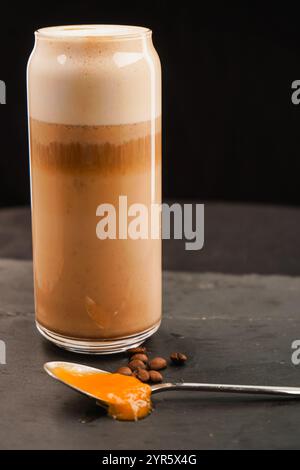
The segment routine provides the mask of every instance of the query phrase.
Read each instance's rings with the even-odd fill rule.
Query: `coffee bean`
[[[132,371],[129,367],[123,366],[124,367],[120,367],[116,372],[117,373],[128,376],[131,376],[132,375]]]
[[[145,363],[149,362],[148,361],[148,356],[145,354],[139,353],[137,354],[133,354],[135,355],[131,356],[130,360],[132,361],[133,360],[139,360]]]
[[[153,383],[158,383],[162,382],[163,378],[162,374],[159,372],[154,370],[150,370],[149,373],[150,381]]]
[[[167,362],[164,358],[160,357],[157,357],[149,361],[149,369],[157,371],[163,369],[167,366]]]
[[[144,382],[148,382],[150,377],[149,372],[147,370],[143,369],[139,368],[141,369],[137,369],[134,373],[134,376],[140,380],[140,381]]]
[[[128,367],[133,371],[137,370],[138,369],[146,369],[146,366],[144,362],[140,360],[133,360],[129,362]]]
[[[170,356],[171,361],[175,364],[178,365],[184,365],[187,360],[187,356],[185,354],[178,352],[173,352]]]
[[[146,351],[146,347],[135,347],[137,348],[132,348],[127,351],[130,356],[136,354],[141,354],[139,353],[144,354]]]

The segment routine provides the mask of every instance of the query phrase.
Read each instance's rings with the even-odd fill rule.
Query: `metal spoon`
[[[182,390],[198,391],[245,394],[265,395],[280,396],[287,396],[295,398],[300,397],[300,387],[268,386],[244,385],[212,384],[202,383],[163,383],[159,384],[151,385],[152,393],[153,394],[165,391]],[[83,390],[74,386],[58,377],[55,373],[55,368],[59,367],[61,368],[74,369],[83,373],[109,373],[109,372],[79,364],[60,361],[56,362],[48,362],[44,364],[45,371],[52,377],[68,386],[76,391],[96,400],[99,405],[108,408],[108,403]]]

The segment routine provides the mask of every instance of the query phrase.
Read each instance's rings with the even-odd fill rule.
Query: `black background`
[[[203,200],[256,201],[300,205],[299,175],[300,171],[300,106],[291,104],[292,82],[300,78],[300,14],[290,2],[279,7],[270,2],[257,6],[243,2],[236,6],[228,3],[174,2],[165,0],[153,1],[76,1],[17,3],[7,2],[1,4],[0,51],[0,79],[7,83],[7,105],[0,105],[0,206],[9,206],[29,203],[29,182],[26,109],[26,63],[33,46],[33,31],[39,27],[51,25],[85,23],[112,23],[144,25],[152,28],[155,46],[161,58],[163,70],[164,150],[164,197],[169,198],[185,198]]]

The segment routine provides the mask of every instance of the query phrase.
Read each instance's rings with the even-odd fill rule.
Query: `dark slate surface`
[[[7,365],[0,365],[0,448],[5,449],[17,448],[28,449],[91,449],[138,449],[287,448],[300,448],[300,401],[276,399],[208,395],[193,392],[161,394],[155,397],[155,409],[151,416],[137,423],[114,422],[90,401],[51,379],[42,370],[43,362],[50,360],[74,360],[112,371],[125,360],[123,355],[91,358],[72,354],[59,350],[45,342],[36,331],[34,325],[32,286],[32,266],[30,261],[0,260],[0,338],[7,344]],[[165,374],[167,379],[195,381],[300,385],[300,368],[291,364],[291,342],[300,337],[300,279],[281,276],[236,276],[216,274],[169,273],[164,278],[164,319],[161,329],[147,344],[153,354],[167,355],[174,350],[185,351],[192,358],[184,368],[168,368]]]

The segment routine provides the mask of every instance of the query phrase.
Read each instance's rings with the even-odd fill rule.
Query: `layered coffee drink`
[[[139,344],[156,331],[161,320],[161,237],[138,237],[120,236],[118,231],[112,236],[97,236],[97,225],[100,219],[99,206],[103,215],[109,207],[115,208],[116,220],[120,223],[123,216],[120,212],[119,201],[121,197],[126,199],[128,207],[137,204],[142,205],[151,215],[151,207],[161,203],[161,111],[160,64],[151,39],[151,32],[145,28],[101,25],[45,28],[36,32],[36,44],[28,65],[28,92],[30,137],[33,247],[36,319],[39,331],[48,339],[58,345],[74,351],[95,353],[118,352]]]

